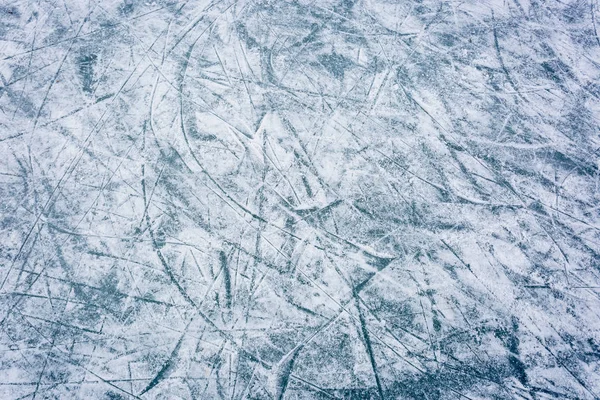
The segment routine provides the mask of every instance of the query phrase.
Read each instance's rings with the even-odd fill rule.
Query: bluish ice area
[[[191,0],[0,0],[0,399],[225,399],[599,399],[600,391],[600,0]]]

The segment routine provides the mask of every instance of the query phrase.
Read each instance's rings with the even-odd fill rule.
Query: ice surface
[[[597,0],[328,0],[150,1],[0,0],[0,399],[592,399],[600,397],[600,5]]]

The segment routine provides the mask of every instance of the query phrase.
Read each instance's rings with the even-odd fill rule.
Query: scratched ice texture
[[[0,0],[0,399],[594,399],[600,396],[600,5],[597,0],[240,0],[236,1]]]

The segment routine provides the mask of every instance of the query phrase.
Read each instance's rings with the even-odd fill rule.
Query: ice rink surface
[[[341,0],[138,1],[128,0],[0,0],[0,399],[16,399],[597,399],[600,393],[600,6],[599,0]]]

